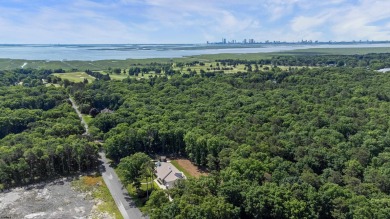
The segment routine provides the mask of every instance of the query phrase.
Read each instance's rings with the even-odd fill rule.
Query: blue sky
[[[222,37],[239,40],[246,38],[252,38],[258,41],[272,40],[283,41],[317,40],[324,41],[377,40],[390,40],[390,0],[384,0],[110,0],[0,0],[0,43],[149,43],[204,43],[208,41],[220,41]]]

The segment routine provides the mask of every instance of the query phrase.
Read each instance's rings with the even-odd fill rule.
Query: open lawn
[[[141,72],[138,76],[131,76],[127,73],[124,74],[124,73],[117,74],[113,73],[109,74],[110,77],[113,80],[121,80],[125,79],[129,77],[135,79],[147,79],[155,75],[155,74],[152,70],[152,72],[142,74]],[[98,71],[103,74],[108,74],[106,71]],[[126,70],[128,70],[127,68]]]
[[[113,80],[122,80],[127,78],[128,76],[129,78],[129,75],[121,73],[122,74],[110,74],[110,78]]]
[[[372,53],[390,53],[390,47],[374,47],[370,48],[314,48],[306,49],[294,50],[285,52],[281,52],[280,54],[289,55],[354,55],[358,54],[360,55]]]
[[[227,74],[232,74],[240,72],[246,72],[246,66],[242,64],[239,64],[235,66],[224,66],[214,61],[210,62],[202,62],[205,64],[202,66],[198,64],[194,66],[188,66],[178,67],[174,64],[173,70],[178,71],[185,73],[189,73],[188,70],[193,71],[195,70],[199,75],[202,69],[205,72],[217,72],[223,70]],[[96,79],[89,75],[84,72],[70,72],[68,73],[54,73],[52,74],[63,79],[67,79],[72,82],[83,82],[86,77],[90,83]],[[141,73],[137,76],[130,76],[126,73],[121,72],[120,74],[110,73],[110,74],[106,71],[100,70],[102,71],[97,71],[103,74],[109,74],[112,81],[113,80],[121,80],[125,79],[129,77],[135,79],[141,80],[142,79],[147,79],[156,75],[154,71],[147,73]],[[304,68],[301,66],[277,66],[283,70],[287,70],[289,68]],[[263,66],[259,66],[259,70],[272,69],[272,65],[265,65]],[[255,71],[255,65],[252,65],[252,70]],[[220,67],[220,70],[216,69]],[[225,70],[222,69],[225,68]]]
[[[54,73],[52,74],[58,77],[59,77],[64,80],[65,79],[67,79],[72,82],[83,82],[85,78],[90,82],[94,81],[95,79],[95,78],[89,75],[84,72],[72,72],[70,73]]]
[[[217,62],[213,62],[202,62],[206,65],[202,66],[199,65],[186,67],[174,67],[175,72],[176,71],[180,71],[184,73],[189,73],[188,70],[189,68],[191,71],[195,70],[198,74],[202,70],[206,72],[214,72],[213,68],[217,68]],[[228,68],[232,68],[234,69],[224,70],[225,73],[235,73],[244,71],[245,65],[237,65],[236,67],[230,66],[225,66]],[[224,66],[220,65],[222,66],[218,66],[221,68],[221,71]],[[220,70],[216,70],[214,71],[219,71]]]
[[[217,62],[206,62],[204,66],[196,65],[197,66],[183,67],[175,67],[174,70],[179,71],[183,73],[189,73],[188,68],[192,71],[194,71],[194,70],[199,74],[201,70],[205,71],[206,72],[216,72],[221,70],[215,70],[213,69],[217,67]],[[228,70],[223,70],[225,74],[232,74],[240,72],[246,72],[246,66],[242,64],[239,64],[235,66],[225,66],[219,65],[220,69],[222,70],[224,68],[228,68]],[[291,67],[292,68],[303,68],[303,66],[277,66],[283,70],[287,70]],[[262,66],[258,66],[259,70],[272,69],[272,65],[264,65]],[[251,65],[252,67],[252,71],[256,70],[255,69],[255,65]]]
[[[172,68],[176,71],[179,71],[183,73],[189,73],[188,70],[195,71],[200,75],[201,70],[208,72],[216,72],[221,70],[225,67],[224,73],[229,74],[233,74],[239,72],[246,72],[246,66],[242,64],[239,64],[235,66],[225,66],[219,65],[220,70],[214,69],[219,67],[218,66],[217,62],[204,62],[205,65],[202,66],[198,64],[194,66],[176,67]],[[72,72],[70,73],[54,73],[53,75],[57,76],[63,79],[67,79],[73,82],[82,82],[86,77],[90,83],[95,80],[95,78],[83,72]],[[121,80],[125,79],[129,77],[135,79],[147,79],[156,75],[153,70],[151,72],[143,74],[140,73],[138,76],[130,76],[126,73],[122,73],[118,74],[113,73],[109,74],[111,79],[112,80]],[[263,70],[266,68],[272,69],[272,66],[268,65],[259,66],[259,70]],[[288,70],[289,66],[277,66],[283,70]],[[103,74],[108,74],[106,71],[98,71]],[[255,65],[252,65],[252,70],[255,71]],[[297,68],[302,68],[301,66],[297,66]],[[296,66],[291,66],[293,68]]]

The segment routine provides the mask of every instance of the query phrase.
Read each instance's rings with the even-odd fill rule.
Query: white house
[[[175,186],[175,182],[179,179],[186,179],[186,176],[174,166],[170,163],[166,162],[156,162],[156,167],[155,172],[157,176],[157,180],[156,181],[162,189],[163,188],[168,189],[173,187]]]

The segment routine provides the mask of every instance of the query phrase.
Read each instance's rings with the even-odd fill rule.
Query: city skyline
[[[258,41],[252,38],[245,38],[241,40],[230,39],[230,40],[226,38],[222,38],[222,40],[221,41],[211,42],[207,41],[206,44],[276,44],[274,43],[283,44],[314,44],[319,43],[324,44],[341,43],[339,44],[346,43],[389,43],[390,41],[388,40],[383,40],[379,41],[373,40],[361,40],[341,41],[328,41],[310,40],[312,39],[306,40],[303,39],[299,41],[278,41],[272,40]]]

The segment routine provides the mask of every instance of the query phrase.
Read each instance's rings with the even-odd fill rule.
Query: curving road
[[[106,156],[104,152],[99,153],[100,156],[99,161],[101,161],[101,165],[100,165],[99,169],[102,175],[102,177],[108,188],[114,200],[124,219],[138,219],[149,218],[143,215],[141,211],[136,207],[134,202],[129,195],[127,191],[120,181],[117,175],[114,170],[110,165],[110,163]],[[73,109],[74,108],[80,119],[82,124],[86,131],[83,135],[89,135],[88,125],[83,118],[74,100],[70,97],[68,98],[72,104]]]

